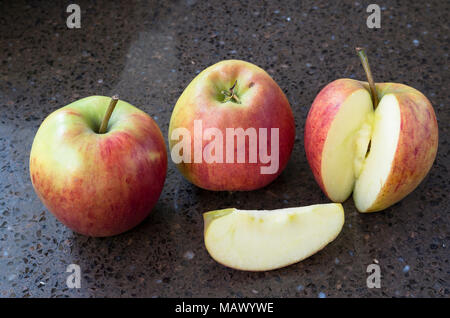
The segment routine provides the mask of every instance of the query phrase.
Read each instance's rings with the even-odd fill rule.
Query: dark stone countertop
[[[112,1],[97,2],[77,1],[82,11],[80,29],[67,29],[66,24],[68,2],[5,1],[0,4],[0,297],[92,297],[113,296],[165,297],[170,296],[273,297],[372,297],[377,296],[450,297],[449,235],[449,120],[449,76],[448,1],[381,1],[382,15],[381,30],[366,28],[366,1],[285,1],[281,2],[203,1],[187,0],[178,2]],[[75,234],[57,221],[43,206],[33,191],[28,172],[28,160],[33,138],[42,120],[52,111],[84,96],[120,94],[121,98],[144,110],[155,119],[166,137],[172,108],[185,87],[199,71],[220,60],[232,58],[247,60],[267,70],[285,92],[295,113],[297,138],[291,160],[283,174],[274,182],[261,190],[239,193],[218,193],[202,190],[188,183],[170,161],[164,191],[150,217],[134,229],[116,237],[96,239]],[[326,83],[341,77],[364,79],[363,71],[354,52],[354,46],[366,46],[376,80],[405,83],[419,89],[431,100],[439,120],[440,136],[438,156],[430,173],[417,189],[404,200],[381,213],[362,215],[357,212],[351,199],[344,203],[346,222],[340,236],[322,251],[299,263],[279,270],[258,273],[242,272],[223,267],[211,259],[204,248],[202,212],[220,208],[271,209],[329,202],[319,189],[307,164],[303,147],[303,129],[307,113],[315,96]],[[366,267],[378,259],[382,273],[381,289],[368,289]],[[72,263],[82,266],[81,289],[68,289],[66,267]]]

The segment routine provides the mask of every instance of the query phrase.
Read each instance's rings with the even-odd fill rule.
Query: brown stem
[[[224,90],[222,92],[226,97],[225,96],[224,102],[227,102],[233,99],[237,102],[236,103],[240,104],[241,102],[239,98],[235,93],[234,90],[236,86],[237,82],[237,80],[236,80],[233,85],[228,91]]]
[[[116,95],[115,94],[112,98],[110,103],[103,118],[101,125],[99,129],[99,134],[104,134],[106,131],[108,124],[109,120],[114,109],[119,99],[120,98]]]
[[[366,75],[369,85],[371,93],[372,100],[373,102],[374,108],[375,110],[378,105],[378,95],[376,89],[375,83],[373,79],[371,70],[369,65],[368,58],[366,54],[362,48],[357,47],[356,50],[357,53],[360,58],[363,67],[365,71]]]

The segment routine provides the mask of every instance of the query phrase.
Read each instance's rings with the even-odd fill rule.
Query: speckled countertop
[[[204,1],[186,0],[177,2],[113,1],[96,2],[77,1],[82,10],[81,29],[67,29],[66,23],[68,1],[58,1],[50,5],[33,1],[3,1],[0,7],[0,297],[80,297],[127,296],[151,297],[184,296],[253,297],[336,297],[411,296],[450,297],[449,230],[449,161],[449,76],[448,1],[378,1],[382,11],[381,29],[375,30],[366,27],[368,1],[253,1]],[[147,112],[155,119],[166,137],[172,108],[184,88],[199,71],[221,59],[237,58],[252,62],[266,69],[285,92],[295,113],[297,138],[291,160],[283,174],[273,183],[258,191],[238,193],[215,193],[199,189],[185,181],[170,161],[164,191],[150,217],[133,230],[115,237],[96,239],[75,234],[57,221],[45,208],[34,193],[28,174],[28,159],[33,137],[43,119],[52,111],[82,97],[97,94],[110,96],[114,94]],[[401,82],[419,89],[432,101],[439,121],[440,137],[438,155],[432,170],[416,191],[401,202],[381,213],[362,215],[357,212],[351,199],[345,202],[346,222],[340,236],[322,251],[300,263],[275,271],[258,273],[240,272],[223,267],[212,260],[204,249],[202,212],[231,206],[248,209],[270,209],[328,202],[315,182],[306,161],[303,145],[303,128],[308,110],[316,94],[327,83],[339,77],[365,78],[354,49],[355,45],[366,47],[376,80]],[[366,267],[375,260],[379,262],[382,276],[380,289],[368,289]],[[80,265],[82,272],[81,289],[68,289],[66,267],[72,263]]]

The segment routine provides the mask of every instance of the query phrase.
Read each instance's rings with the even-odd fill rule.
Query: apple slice
[[[337,203],[331,203],[267,211],[247,210],[240,210],[233,208],[204,213],[204,238],[207,251],[216,261],[226,266],[240,270],[255,271],[262,271],[280,268],[300,261],[316,253],[337,237],[344,225],[344,211],[342,205]]]

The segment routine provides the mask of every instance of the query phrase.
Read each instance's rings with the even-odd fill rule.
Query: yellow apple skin
[[[438,143],[438,127],[436,117],[432,106],[428,99],[417,90],[406,85],[395,83],[377,83],[376,87],[379,100],[387,94],[394,94],[399,104],[401,121],[399,138],[392,166],[387,179],[377,198],[371,206],[363,212],[371,212],[383,210],[401,200],[417,187],[430,170],[436,156]],[[349,79],[339,79],[330,83],[321,90],[313,102],[306,121],[304,137],[305,150],[308,161],[317,182],[325,194],[330,198],[324,185],[321,168],[323,148],[331,125],[344,101],[354,92],[362,87],[369,91],[368,83]]]
[[[376,84],[378,96],[381,97],[387,94],[395,94],[399,103],[401,120],[400,127],[400,133],[397,148],[389,175],[376,200],[373,205],[364,212],[373,212],[385,209],[401,200],[415,189],[428,173],[432,166],[437,153],[438,143],[438,126],[434,110],[430,102],[422,93],[415,89],[406,85],[393,83]]]
[[[277,178],[285,167],[289,159],[293,148],[295,136],[295,126],[293,114],[289,103],[283,92],[274,80],[262,69],[254,64],[238,60],[226,60],[215,64],[202,71],[188,86],[184,91],[177,102],[171,117],[169,129],[169,146],[171,150],[178,140],[171,140],[173,130],[177,128],[186,128],[191,134],[191,163],[182,162],[176,166],[188,181],[202,188],[215,191],[247,191],[257,189],[265,186]],[[226,128],[241,128],[245,129],[253,127],[258,132],[260,128],[267,128],[267,135],[268,145],[271,145],[270,128],[279,128],[279,167],[277,172],[273,174],[261,174],[260,168],[267,165],[260,162],[259,157],[257,163],[238,163],[235,158],[234,163],[206,163],[203,159],[202,163],[194,163],[194,120],[202,120],[203,131],[209,128],[217,128],[223,133],[225,146]],[[237,80],[237,92],[241,94],[241,104],[229,102],[222,103],[217,100],[221,90],[230,88]],[[202,140],[202,152],[210,141]],[[248,157],[249,143],[246,137],[246,158]],[[235,142],[235,154],[238,147]],[[224,146],[224,157],[226,151]]]

